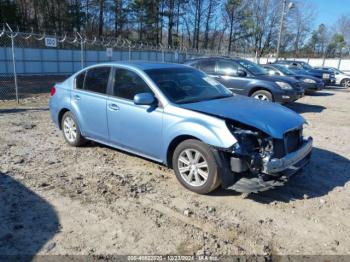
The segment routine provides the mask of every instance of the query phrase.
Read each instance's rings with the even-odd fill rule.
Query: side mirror
[[[152,93],[139,93],[134,96],[134,104],[139,105],[151,105],[155,104],[156,100],[156,99]]]
[[[237,76],[242,77],[246,77],[247,75],[246,71],[242,70],[243,69],[238,69],[237,72]]]

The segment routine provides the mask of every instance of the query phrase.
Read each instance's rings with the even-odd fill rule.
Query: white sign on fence
[[[57,39],[55,38],[50,37],[46,37],[45,40],[45,46],[48,47],[57,47]]]
[[[112,57],[113,55],[113,48],[106,48],[106,56],[108,57]]]

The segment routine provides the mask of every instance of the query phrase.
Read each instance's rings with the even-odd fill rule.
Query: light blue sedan
[[[76,73],[63,82],[57,84],[51,89],[50,110],[53,121],[60,128],[67,143],[73,146],[82,146],[88,139],[160,162],[174,169],[176,176],[182,185],[195,192],[205,194],[214,190],[221,184],[225,189],[229,187],[241,192],[257,192],[279,185],[309,162],[312,148],[312,138],[304,138],[302,133],[305,120],[294,112],[280,105],[232,94],[228,89],[202,72],[184,65],[164,63],[130,62],[114,62],[90,66]]]

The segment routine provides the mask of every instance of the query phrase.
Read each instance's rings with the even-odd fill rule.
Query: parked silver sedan
[[[328,70],[332,72],[334,72],[336,80],[336,85],[339,85],[345,87],[350,87],[350,73],[345,73],[345,72],[333,67],[316,67],[317,69]]]

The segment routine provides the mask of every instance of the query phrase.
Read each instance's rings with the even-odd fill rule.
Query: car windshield
[[[304,62],[300,62],[300,63],[304,69],[313,69],[313,67],[311,67],[308,63]]]
[[[238,63],[253,74],[256,75],[267,75],[268,73],[268,71],[259,65],[250,61],[246,60],[239,60]]]
[[[145,71],[149,76],[157,85],[159,88],[171,102],[178,104],[190,103],[223,98],[233,96],[232,92],[216,81],[205,74],[197,70],[189,68],[168,68],[164,69],[150,69]]]
[[[330,68],[330,70],[336,73],[342,74],[346,74],[344,72],[336,68]]]
[[[274,65],[275,68],[283,73],[283,74],[288,75],[294,75],[296,74],[284,66],[282,65]]]

